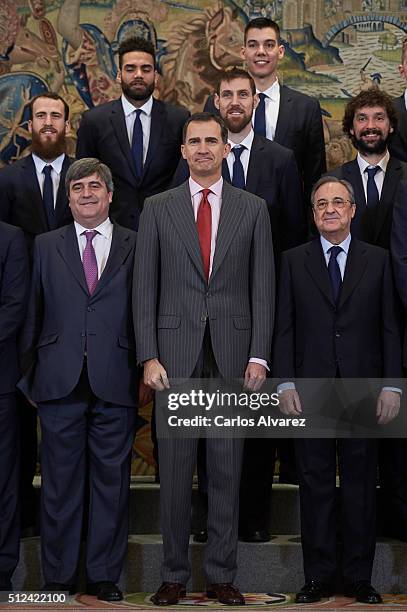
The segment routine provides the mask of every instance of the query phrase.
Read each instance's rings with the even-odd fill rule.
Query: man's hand
[[[166,371],[157,358],[146,361],[144,364],[144,384],[153,389],[157,391],[162,391],[165,389],[169,389],[170,387]]]
[[[245,373],[244,384],[244,388],[251,391],[259,391],[266,378],[267,370],[263,365],[253,362],[249,362],[246,369]]]
[[[280,402],[279,405],[279,409],[284,415],[291,416],[297,416],[302,413],[302,409],[299,395],[296,389],[287,389],[282,391],[278,393]]]
[[[378,418],[378,424],[383,425],[387,424],[391,421],[398,415],[400,407],[400,393],[394,391],[388,390],[382,390],[378,398],[377,402],[377,406],[376,415]]]

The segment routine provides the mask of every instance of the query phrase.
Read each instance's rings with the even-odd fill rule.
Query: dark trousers
[[[401,539],[407,541],[407,439],[398,439],[390,438],[379,440],[379,461],[381,496],[383,525],[382,527],[384,535]]]
[[[85,368],[78,385],[70,395],[63,399],[40,403],[38,407],[42,433],[41,456],[42,489],[41,504],[42,563],[45,582],[75,584],[80,548],[87,471],[89,478],[89,513],[86,558],[87,577],[89,582],[109,581],[118,582],[127,548],[128,526],[128,510],[131,450],[134,436],[136,416],[135,408],[111,404],[95,397],[89,385]]]
[[[19,417],[16,405],[16,399],[14,393],[0,395],[0,576],[10,578],[18,562],[19,556],[20,522],[19,487],[20,447]]]
[[[236,573],[237,564],[238,512],[239,486],[243,445],[244,439],[228,438],[230,439],[206,438],[206,462],[208,509],[208,539],[205,553],[204,570],[208,583],[232,582]],[[188,549],[191,524],[191,505],[192,481],[197,459],[198,438],[158,438],[160,473],[160,500],[161,520],[164,549],[164,559],[162,567],[162,577],[164,581],[186,584],[190,576],[190,566],[188,558]],[[220,376],[213,353],[208,330],[205,335],[203,347],[193,374],[193,378],[219,378]]]
[[[21,392],[17,391],[16,396],[17,407],[20,417],[21,458],[20,469],[21,520],[21,525],[22,529],[37,526],[37,498],[33,484],[33,480],[36,473],[38,444],[37,437],[37,409],[32,406]]]
[[[336,457],[338,453],[340,484],[340,532],[342,543],[342,576],[345,583],[363,580],[370,581],[375,551],[376,529],[376,493],[377,441],[372,439],[296,439],[295,444],[301,508],[301,531],[305,580],[315,579],[331,584],[335,579],[337,566],[336,465]]]

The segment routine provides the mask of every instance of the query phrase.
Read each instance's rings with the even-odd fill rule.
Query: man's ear
[[[219,96],[215,91],[214,96],[214,103],[215,107],[219,110],[219,105],[220,99],[219,101]]]

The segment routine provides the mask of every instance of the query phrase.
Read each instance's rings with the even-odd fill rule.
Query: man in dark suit
[[[345,109],[343,121],[343,131],[348,135],[358,152],[355,159],[330,172],[331,175],[347,180],[354,189],[356,204],[356,212],[352,224],[352,232],[355,237],[389,250],[393,205],[400,181],[407,178],[407,164],[398,160],[389,153],[388,146],[390,135],[397,130],[397,117],[393,107],[391,98],[384,92],[375,88],[363,91],[349,101]]]
[[[56,228],[64,226],[72,220],[65,189],[65,178],[67,170],[72,160],[66,154],[66,135],[70,129],[69,118],[69,107],[59,95],[50,92],[41,94],[30,101],[30,119],[28,123],[28,129],[32,137],[31,154],[0,170],[0,220],[19,227],[23,230],[31,261],[35,236]],[[21,521],[24,534],[31,535],[35,533],[37,520],[36,513],[37,502],[34,489],[32,485],[37,463],[37,417],[36,410],[28,404],[21,394],[17,393],[16,399],[21,416]]]
[[[351,221],[355,214],[355,201],[352,187],[347,181],[327,176],[316,183],[312,195],[314,219],[320,235],[318,239],[283,254],[273,365],[273,375],[285,382],[279,386],[280,408],[287,415],[308,415],[310,406],[304,405],[293,381],[299,378],[380,378],[397,379],[401,377],[401,349],[389,257],[385,250],[359,241],[350,234]],[[346,438],[339,440],[315,439],[295,439],[301,506],[301,531],[304,562],[305,584],[295,599],[299,603],[312,603],[332,594],[336,573],[336,525],[335,506],[336,450],[339,458],[341,507],[342,573],[345,595],[369,604],[380,603],[381,597],[370,584],[375,548],[376,459],[376,440]],[[385,424],[398,414],[401,393],[391,384],[380,392],[376,406],[378,424]]]
[[[29,309],[22,340],[22,364],[25,375],[19,385],[38,406],[42,435],[42,493],[41,522],[42,567],[46,590],[74,591],[80,547],[86,473],[89,472],[90,505],[87,541],[86,567],[89,593],[104,601],[117,601],[123,598],[117,586],[127,546],[130,459],[136,416],[137,376],[131,308],[132,273],[136,236],[134,232],[112,224],[108,216],[113,189],[111,171],[97,159],[87,158],[73,163],[67,172],[66,185],[74,223],[38,237],[35,244],[33,276]]]
[[[20,528],[19,505],[19,467],[20,459],[19,416],[16,405],[15,387],[20,375],[17,351],[17,336],[24,317],[29,281],[28,259],[22,231],[0,221],[0,462],[1,466],[0,477],[0,591],[12,590],[11,577],[19,559]]]
[[[191,117],[184,127],[182,153],[190,169],[190,180],[181,186],[149,199],[142,214],[138,237],[134,292],[136,339],[138,347],[138,360],[144,364],[144,382],[156,391],[169,387],[168,378],[212,377],[243,378],[248,389],[257,388],[265,378],[271,345],[273,314],[274,282],[272,239],[266,204],[259,198],[230,185],[221,178],[222,161],[229,153],[228,132],[221,119],[202,112]],[[242,440],[235,438],[223,439],[207,438],[208,501],[208,539],[205,561],[208,595],[225,604],[244,605],[244,598],[232,582],[236,572],[238,505]],[[161,515],[164,549],[162,571],[163,583],[152,599],[156,605],[175,605],[183,595],[191,572],[188,557],[192,481],[198,441],[197,437],[185,439],[158,438],[161,491]]]
[[[169,187],[180,156],[180,146],[182,138],[182,127],[189,115],[186,109],[174,106],[152,97],[157,77],[154,45],[142,38],[133,37],[124,40],[119,47],[119,66],[118,79],[121,84],[123,93],[120,99],[99,106],[85,113],[78,131],[77,158],[92,156],[98,158],[109,166],[113,174],[115,190],[111,211],[112,217],[123,226],[137,230],[140,215],[145,197],[159,193]]]
[[[397,114],[398,120],[397,131],[392,134],[389,143],[389,150],[391,155],[404,162],[407,162],[407,118],[406,89],[401,96],[393,100],[393,104]],[[402,44],[402,52],[401,63],[398,68],[401,76],[407,84],[407,40],[404,40]]]
[[[253,118],[254,132],[290,149],[294,152],[304,190],[304,209],[308,210],[308,204],[312,186],[326,170],[325,147],[320,105],[317,100],[279,83],[277,75],[279,61],[284,57],[284,46],[281,41],[279,26],[274,20],[262,17],[253,19],[246,25],[242,50],[242,57],[250,74],[254,79],[260,100]],[[209,98],[204,109],[211,112],[215,110],[213,98]]]

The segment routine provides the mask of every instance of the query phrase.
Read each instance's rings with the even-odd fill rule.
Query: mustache
[[[361,137],[365,136],[374,135],[382,136],[382,132],[380,129],[376,128],[370,128],[372,129],[367,129],[363,130],[360,134]]]
[[[234,112],[238,111],[239,112],[244,112],[244,110],[241,106],[237,105],[234,105],[229,108],[227,112],[228,114]]]

